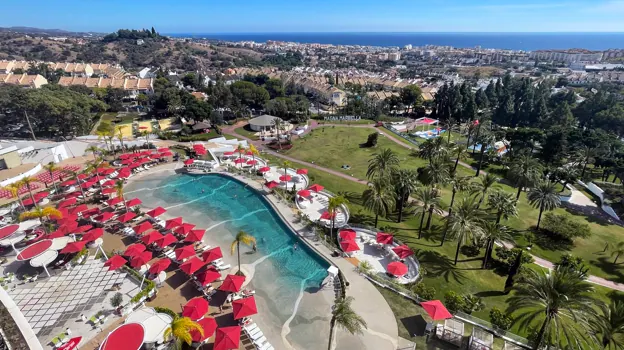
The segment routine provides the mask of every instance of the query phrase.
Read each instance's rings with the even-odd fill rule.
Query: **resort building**
[[[105,63],[97,64],[90,63],[48,62],[48,65],[51,70],[62,70],[67,74],[72,76],[89,77],[93,75],[122,79],[126,74],[122,67],[118,65],[106,64]],[[26,72],[31,67],[31,63],[29,61],[5,60],[0,60],[0,74],[7,74],[17,71]]]
[[[281,118],[265,114],[250,120],[249,123],[250,128],[255,131],[268,131],[275,127],[274,120],[278,119],[283,122]]]
[[[89,77],[94,74],[94,70],[90,64],[74,63],[50,63],[49,66],[53,71],[59,70],[63,70],[67,74],[74,76],[85,77]]]
[[[17,85],[28,88],[39,88],[44,85],[49,84],[46,78],[40,75],[16,74],[9,73],[7,74],[0,74],[0,84],[4,84]]]
[[[99,87],[100,88],[119,88],[130,92],[131,96],[136,95],[139,93],[143,93],[148,94],[153,92],[153,79],[134,79],[100,78],[79,77],[75,76],[73,77],[63,77],[59,80],[58,84],[62,86],[82,85],[91,88]]]

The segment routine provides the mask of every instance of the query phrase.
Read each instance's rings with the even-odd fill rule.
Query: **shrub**
[[[366,147],[375,147],[377,144],[378,138],[378,134],[379,133],[375,132],[368,135],[367,141],[365,144]]]
[[[513,319],[508,315],[504,313],[497,307],[492,307],[489,314],[490,318],[490,322],[499,329],[506,330],[510,329],[513,323]]]
[[[120,307],[123,302],[123,298],[122,294],[118,292],[111,297],[110,301],[111,305],[115,308]]]
[[[475,257],[479,255],[480,253],[480,247],[476,245],[465,245],[461,247],[461,253],[466,256],[469,257]]]
[[[453,291],[450,291],[445,294],[445,305],[450,312],[454,313],[460,311],[465,313],[470,314],[474,311],[482,310],[485,306],[481,298],[474,295],[469,295],[463,296],[458,294]]]
[[[525,264],[529,264],[533,262],[532,256],[528,253],[519,248],[508,249],[502,246],[495,248],[496,256],[499,261],[508,268],[512,266],[516,260],[518,254],[522,254],[521,265]]]
[[[584,272],[586,273],[588,269],[585,265],[584,260],[580,257],[574,256],[570,254],[565,254],[560,257],[558,262],[554,265],[558,268],[569,268],[576,271]]]
[[[207,141],[214,138],[219,137],[219,136],[214,133],[205,133],[201,134],[197,134],[188,136],[181,136],[180,139],[181,142],[200,141]]]
[[[412,292],[416,294],[422,299],[426,300],[430,300],[434,299],[436,292],[435,288],[426,286],[424,283],[418,283],[412,288]]]
[[[168,308],[155,306],[157,307],[154,307],[155,311],[159,313],[164,313],[170,315],[172,318],[173,319],[177,318],[178,316],[175,312]]]
[[[463,311],[468,314],[470,314],[475,311],[479,311],[483,309],[485,306],[481,298],[474,295],[468,295],[464,296],[464,306]]]
[[[580,222],[574,219],[570,215],[564,214],[555,214],[550,212],[546,214],[542,220],[541,228],[551,234],[570,240],[578,237],[587,238],[591,235],[591,230],[588,224]]]

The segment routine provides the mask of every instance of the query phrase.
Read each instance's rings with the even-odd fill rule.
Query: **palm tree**
[[[620,241],[622,242],[618,242],[616,245],[615,244],[611,250],[611,256],[615,256],[615,258],[613,264],[617,264],[617,260],[619,259],[620,255],[624,254],[624,241]]]
[[[19,181],[22,185],[26,187],[29,193],[29,195],[35,207],[37,207],[37,204],[34,198],[31,187],[34,183],[38,181],[36,178],[28,176],[23,178]]]
[[[515,159],[510,166],[507,177],[518,189],[516,199],[519,198],[523,188],[532,187],[539,179],[542,173],[542,166],[536,159],[527,154],[523,154]]]
[[[424,159],[427,159],[431,163],[436,160],[442,160],[446,161],[448,158],[450,150],[449,150],[447,142],[441,137],[437,137],[432,139],[428,139],[424,142],[419,145],[418,150],[414,150],[412,154]]]
[[[281,118],[275,118],[271,121],[271,125],[275,128],[276,134],[277,139],[280,150],[282,149],[282,146],[280,136],[280,131],[284,128],[283,121]]]
[[[85,173],[90,173],[94,172],[96,176],[97,181],[101,191],[102,190],[103,190],[99,173],[97,170],[100,168],[110,167],[110,165],[106,162],[99,158],[95,159],[97,160],[87,162],[86,165],[85,170],[84,168]]]
[[[172,321],[170,327],[165,331],[164,336],[165,339],[173,338],[174,344],[175,349],[181,349],[184,342],[188,345],[191,345],[192,341],[192,331],[198,331],[203,337],[204,331],[202,326],[188,317],[181,317],[176,315],[176,316]]]
[[[345,197],[339,195],[339,196],[330,197],[328,203],[328,214],[329,212],[331,218],[330,233],[330,237],[331,238],[333,243],[333,234],[335,222],[335,218],[338,212],[338,209],[349,202],[348,201]]]
[[[624,302],[617,300],[611,300],[610,304],[598,304],[599,310],[594,321],[590,323],[591,328],[591,332],[603,349],[608,349],[619,350],[624,349]]]
[[[430,226],[431,215],[434,209],[435,208],[439,208],[439,202],[440,198],[438,192],[434,188],[430,187],[422,187],[415,190],[414,196],[417,201],[419,205],[417,209],[417,215],[420,214],[421,218],[419,226],[418,239],[422,238],[422,230],[424,223],[425,216],[429,213],[428,226]]]
[[[127,211],[127,204],[124,195],[124,181],[122,180],[117,180],[114,185],[113,187],[115,190],[118,197],[122,198],[124,205]]]
[[[508,300],[508,313],[521,312],[516,319],[520,322],[520,326],[525,329],[534,325],[539,327],[536,340],[533,344],[533,350],[551,346],[563,348],[586,348],[583,344],[590,328],[589,322],[596,312],[594,306],[598,301],[591,296],[594,290],[592,285],[585,281],[586,275],[579,271],[569,268],[558,268],[547,272],[540,270],[526,269],[524,276],[514,287],[515,292]]]
[[[65,173],[75,180],[76,182],[76,187],[77,185],[80,190],[83,198],[83,201],[86,201],[86,196],[84,192],[84,190],[79,182],[78,178],[79,172],[71,170],[71,169],[66,168],[62,170]]]
[[[450,182],[452,187],[452,195],[450,204],[448,210],[448,216],[453,215],[453,208],[456,198],[456,194],[472,190],[474,184],[469,176],[459,177],[453,172]],[[442,246],[445,242],[448,231],[448,225],[449,221],[447,220],[440,244]]]
[[[496,224],[499,224],[502,218],[506,220],[510,217],[514,217],[518,215],[517,206],[517,199],[513,199],[513,194],[506,192],[502,190],[498,190],[489,194],[488,199],[488,207],[496,213]]]
[[[252,144],[250,142],[249,147],[249,151],[252,155],[252,160],[256,161],[255,160],[255,157],[258,156],[259,156],[259,152],[257,148]]]
[[[395,204],[395,199],[388,182],[378,179],[376,179],[369,183],[367,189],[362,193],[363,206],[375,214],[375,220],[374,227],[377,227],[379,215],[386,217],[390,212],[390,208]]]
[[[490,190],[496,188],[496,184],[498,180],[493,174],[489,173],[487,175],[479,178],[480,181],[474,182],[473,193],[479,195],[480,193],[480,197],[477,206],[479,209],[488,193],[489,194]]]
[[[419,185],[418,177],[418,173],[414,170],[406,169],[398,169],[393,176],[392,182],[394,186],[396,195],[395,203],[397,204],[398,214],[397,222],[401,223],[403,214],[403,208],[405,203],[408,199],[411,193],[416,190]]]
[[[486,150],[494,141],[494,136],[488,133],[484,134],[479,137],[481,149],[480,150],[480,156],[476,172],[475,177],[479,177],[484,157],[484,154]]]
[[[391,149],[387,148],[377,153],[373,154],[373,156],[368,162],[368,167],[366,175],[370,180],[375,177],[385,179],[389,178],[393,172],[397,169],[400,163],[399,157]]]
[[[104,139],[106,147],[109,147],[109,150],[112,152],[110,153],[114,153],[114,150],[111,150],[109,146],[109,141],[108,143],[109,138],[108,137],[109,133],[108,131],[100,130],[101,131],[97,131],[96,134],[98,136],[98,140]]]
[[[85,152],[91,152],[93,156],[94,160],[96,160],[98,156],[97,157],[97,153],[101,153],[102,150],[98,147],[94,145],[91,145],[85,149]]]
[[[440,159],[436,159],[425,166],[422,170],[422,179],[423,183],[430,185],[436,188],[440,185],[445,185],[449,181],[451,176],[450,172],[450,168],[449,164],[445,161]]]
[[[285,159],[282,163],[282,167],[284,171],[284,174],[285,176],[288,175],[287,170],[289,168],[293,165],[292,164],[290,161],[286,160]],[[288,190],[287,183],[286,181],[286,190]],[[293,189],[294,187],[294,182],[293,184]]]
[[[507,229],[505,226],[501,226],[497,223],[494,223],[490,221],[486,221],[482,224],[483,232],[483,236],[486,240],[486,249],[482,265],[482,269],[486,268],[488,264],[492,257],[492,252],[496,241],[512,241],[513,239],[509,234]]]
[[[43,167],[49,174],[52,180],[51,180],[56,193],[58,194],[58,189],[56,183],[56,181],[54,179],[54,172],[59,170],[61,169],[57,164],[53,162],[49,162],[49,163],[43,166]]]
[[[454,263],[457,264],[459,251],[462,244],[467,238],[474,238],[483,235],[483,229],[482,227],[484,212],[478,208],[474,198],[468,197],[461,200],[453,211],[453,215],[446,217],[448,224],[448,230],[450,234],[458,240]]]
[[[146,131],[148,130],[144,130],[140,132],[140,136],[146,137],[145,138],[146,142],[146,146],[150,147],[149,146],[149,140],[150,132]]]
[[[464,145],[460,145],[456,144],[453,148],[452,153],[455,154],[455,158],[456,157],[453,169],[453,172],[455,172],[458,166],[459,161],[467,159],[468,155],[468,149],[462,146]]]
[[[554,209],[560,206],[561,202],[560,198],[557,192],[555,183],[550,181],[541,181],[537,186],[531,189],[527,196],[530,204],[535,208],[539,208],[539,214],[538,221],[536,226],[536,230],[539,230],[542,214],[544,210],[549,211]]]
[[[236,151],[239,155],[239,159],[241,159],[243,154],[244,153],[245,153],[246,148],[241,144],[239,143],[237,146]]]
[[[43,208],[37,207],[31,211],[21,213],[18,220],[23,221],[31,219],[39,219],[43,222],[44,217],[48,221],[53,217],[59,219],[63,217],[62,213],[54,207],[47,207]],[[46,234],[47,232],[46,225],[42,225]]]
[[[363,329],[367,329],[367,324],[364,319],[355,312],[351,306],[354,298],[350,296],[348,296],[335,303],[332,312],[332,317],[330,323],[329,350],[331,348],[331,344],[333,337],[333,331],[336,324],[351,334],[363,334]]]
[[[16,182],[5,186],[2,188],[10,192],[12,196],[12,197],[16,197],[22,209],[25,210],[25,207],[19,194],[19,190],[20,190],[22,186],[21,181]]]
[[[124,136],[123,130],[128,126],[122,125],[117,125],[119,126],[115,126],[114,131],[117,138],[119,140],[122,152],[124,151],[124,144],[123,140]]]
[[[241,264],[240,263],[240,245],[241,243],[251,247],[256,243],[256,239],[250,234],[246,232],[241,230],[237,234],[234,240],[231,244],[230,251],[232,256],[236,250],[237,251],[238,259],[238,272],[240,273],[241,269],[240,268]]]

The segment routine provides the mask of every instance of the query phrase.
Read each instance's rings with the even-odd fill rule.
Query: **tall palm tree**
[[[486,249],[482,265],[482,269],[486,268],[488,264],[491,260],[495,242],[498,241],[512,241],[513,239],[509,234],[507,228],[496,223],[489,221],[484,221],[482,225],[483,231],[483,236],[486,240]]]
[[[98,153],[101,153],[102,150],[98,147],[94,145],[91,145],[85,149],[85,152],[88,152],[92,153],[94,160],[97,160],[98,157]]]
[[[513,194],[506,192],[502,190],[498,190],[489,194],[488,199],[488,208],[494,211],[496,215],[496,224],[499,224],[502,218],[506,220],[510,217],[514,217],[518,215],[517,206],[517,200],[513,196]]]
[[[330,237],[331,238],[333,243],[333,234],[335,223],[335,218],[338,212],[339,208],[348,203],[348,201],[345,197],[338,195],[340,196],[336,196],[329,198],[328,205],[328,209],[327,209],[329,213],[331,218],[330,233]]]
[[[531,189],[527,196],[530,204],[534,207],[539,209],[539,215],[537,224],[535,229],[539,230],[539,228],[543,211],[549,211],[554,209],[560,206],[561,202],[560,198],[557,191],[555,183],[550,181],[540,181],[535,187]]]
[[[540,349],[546,346],[554,346],[560,348],[576,349],[587,348],[583,345],[586,341],[590,327],[589,322],[596,312],[594,306],[598,302],[592,295],[594,289],[592,285],[585,281],[586,275],[579,271],[569,268],[559,268],[546,272],[527,269],[525,275],[514,287],[515,292],[508,300],[508,313],[519,312],[517,319],[523,329],[533,326],[539,327],[536,340],[533,344],[533,349]]]
[[[611,248],[611,256],[615,256],[615,258],[613,264],[617,264],[617,261],[622,254],[624,254],[624,241],[620,241],[622,242],[619,242]]]
[[[418,239],[422,238],[422,230],[424,223],[425,216],[429,213],[430,214],[428,222],[430,226],[431,214],[434,208],[439,208],[439,202],[440,198],[437,191],[431,187],[422,187],[415,190],[414,197],[419,205],[417,209],[417,214],[421,215],[418,234]]]
[[[284,171],[284,175],[288,175],[287,170],[288,168],[292,167],[292,163],[290,161],[286,160],[285,159],[282,163],[282,167]],[[287,183],[286,181],[286,190],[288,190]],[[293,189],[294,187],[294,182],[293,184]]]
[[[479,181],[475,181],[473,189],[473,193],[480,196],[478,201],[477,208],[480,208],[484,200],[491,190],[496,188],[498,180],[493,174],[489,173],[485,176],[479,177]]]
[[[83,201],[86,201],[86,196],[84,192],[84,190],[79,182],[78,175],[81,173],[67,168],[66,168],[62,170],[65,173],[75,180],[76,182],[76,187],[77,185],[80,190],[83,198]]]
[[[98,140],[102,140],[103,139],[107,148],[109,148],[109,152],[114,153],[114,150],[111,149],[109,145],[109,137],[108,139],[109,132],[104,130],[100,130],[96,132],[97,137],[98,135]]]
[[[46,218],[48,222],[52,217],[59,219],[63,217],[62,213],[54,207],[47,207],[43,208],[37,207],[30,211],[21,213],[18,220],[23,221],[31,219],[39,219],[44,223],[42,219]],[[46,233],[48,233],[45,225],[42,225]]]
[[[610,304],[599,304],[598,306],[599,310],[595,319],[590,324],[591,328],[591,332],[603,349],[618,350],[624,349],[624,302],[617,300],[611,300]]]
[[[519,198],[523,188],[531,187],[538,181],[542,174],[542,167],[538,160],[532,157],[528,154],[524,154],[517,157],[511,164],[507,174],[508,179],[513,182],[518,189],[516,199]]]
[[[239,159],[241,159],[243,154],[244,153],[245,153],[246,148],[241,144],[239,143],[236,148],[236,151],[239,155]]]
[[[282,149],[282,145],[280,137],[280,133],[281,131],[284,127],[284,123],[282,119],[280,118],[274,118],[271,122],[271,124],[275,129],[277,139],[280,150]]]
[[[174,344],[175,349],[180,350],[184,343],[190,346],[192,342],[192,331],[198,331],[203,337],[204,331],[202,326],[188,317],[181,317],[176,315],[176,316],[172,321],[170,327],[166,330],[164,334],[164,338],[168,340],[168,339],[173,338]]]
[[[36,178],[29,176],[21,179],[20,182],[24,187],[25,185],[29,193],[29,195],[35,207],[39,207],[38,206],[33,195],[31,186],[36,182],[38,181]]]
[[[237,234],[235,238],[232,242],[230,248],[231,255],[233,255],[235,251],[237,252],[238,264],[238,272],[241,272],[240,265],[241,267],[240,260],[240,245],[241,243],[250,247],[256,243],[256,239],[250,234],[246,232],[241,230]]]
[[[387,217],[391,210],[390,208],[394,205],[395,199],[390,186],[388,182],[380,179],[375,179],[367,185],[367,189],[362,193],[363,206],[375,214],[375,220],[374,227],[377,227],[379,216]]]
[[[377,153],[373,154],[373,156],[368,162],[368,167],[366,175],[370,180],[375,177],[385,179],[389,178],[394,171],[399,167],[400,162],[399,158],[395,152],[388,148],[386,148]]]
[[[452,195],[450,204],[448,210],[448,216],[453,215],[453,209],[457,193],[462,193],[467,191],[471,191],[474,183],[471,181],[472,177],[467,176],[459,177],[453,172],[450,182],[452,191]],[[443,246],[445,242],[448,231],[448,226],[449,222],[447,219],[445,226],[440,245]]]
[[[119,140],[122,152],[125,150],[123,149],[125,149],[123,140],[124,136],[123,130],[127,128],[127,126],[123,125],[116,125],[114,129],[115,135],[117,138]]]
[[[415,170],[407,169],[398,169],[394,174],[392,179],[392,183],[394,186],[396,197],[395,202],[397,206],[398,211],[398,215],[397,222],[401,223],[403,215],[403,208],[405,203],[408,199],[411,193],[415,191],[420,184],[418,180],[418,174]]]
[[[365,320],[354,311],[351,304],[355,298],[348,296],[335,303],[332,312],[332,317],[330,323],[329,349],[332,348],[331,344],[333,337],[334,326],[337,325],[351,334],[362,334],[364,329],[368,328]]]
[[[110,165],[106,162],[101,159],[102,158],[97,158],[96,160],[92,161],[88,161],[84,170],[86,174],[87,173],[95,173],[98,184],[100,190],[104,190],[101,183],[101,179],[98,171],[98,168],[103,168],[110,167]]]
[[[20,205],[23,210],[25,210],[25,207],[19,194],[19,190],[20,190],[22,186],[21,181],[17,181],[17,182],[4,186],[3,189],[7,190],[12,196],[17,198]]]
[[[483,229],[482,227],[484,212],[478,208],[473,197],[468,197],[461,200],[453,211],[453,215],[445,217],[448,222],[448,230],[450,234],[458,240],[454,264],[457,265],[459,250],[466,238],[475,238],[483,235]]]
[[[431,163],[437,160],[448,160],[450,149],[446,141],[441,137],[435,137],[437,138],[428,139],[422,143],[418,146],[418,150],[414,150],[412,154],[427,160]]]
[[[462,145],[457,144],[453,146],[452,152],[455,156],[455,161],[454,166],[452,171],[455,172],[458,166],[459,161],[467,159],[469,153],[467,149]]]
[[[439,185],[445,185],[449,181],[451,176],[450,171],[451,170],[449,165],[446,161],[439,159],[435,159],[434,161],[427,164],[422,170],[422,182],[433,187],[437,189]]]
[[[124,208],[125,206],[126,210],[128,209],[126,201],[124,195],[124,185],[125,185],[123,180],[117,180],[114,185],[113,188],[115,189],[117,196],[121,198],[122,199],[124,203]]]
[[[477,165],[477,168],[475,176],[476,177],[480,176],[480,172],[481,170],[485,152],[489,146],[495,141],[494,135],[488,133],[484,134],[479,137],[480,141],[480,147],[481,145],[479,161]]]
[[[49,174],[52,180],[51,180],[56,193],[58,194],[58,189],[56,183],[56,181],[54,179],[54,172],[59,170],[61,169],[57,164],[53,162],[49,162],[49,163],[43,166],[43,167]]]

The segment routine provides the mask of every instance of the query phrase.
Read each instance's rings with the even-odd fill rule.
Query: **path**
[[[266,149],[261,141],[254,141],[235,132],[235,129],[241,126],[239,123],[222,129],[224,133],[246,140],[258,148],[263,150],[267,153],[280,158],[305,165],[311,168],[321,171],[355,182],[362,184],[367,184],[367,181],[353,177],[331,169],[326,168],[276,152]],[[597,276],[590,275],[587,281],[608,288],[624,292],[624,284],[617,283]],[[580,191],[573,189],[572,194],[575,201],[572,203],[582,206],[586,205],[595,207],[596,205]],[[531,254],[534,260],[535,264],[544,268],[552,269],[554,265],[552,262]],[[337,124],[324,124],[321,126],[334,126],[347,127],[368,128],[376,130],[378,129],[372,125],[353,125],[349,126]],[[405,148],[411,149],[414,148],[397,139],[395,136],[384,133],[384,136]],[[307,133],[314,128],[321,127],[316,121],[311,121],[311,125],[306,132]],[[511,249],[515,246],[509,242],[503,242],[504,246]],[[460,162],[460,165],[473,169],[470,165]],[[442,216],[447,216],[448,212],[442,212]],[[480,171],[484,174],[487,172]]]

